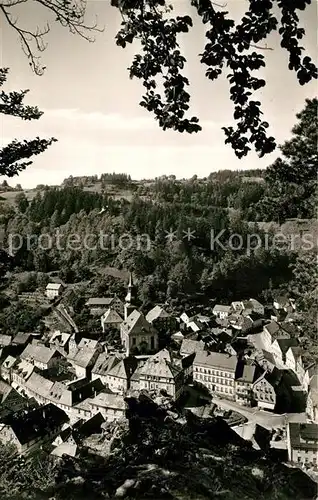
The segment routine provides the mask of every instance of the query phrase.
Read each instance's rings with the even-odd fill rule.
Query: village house
[[[200,341],[189,339],[183,339],[182,342],[180,349],[180,355],[183,356],[187,356],[193,353],[202,352],[203,352],[205,347],[205,343],[201,340]]]
[[[179,320],[180,321],[178,322],[183,323],[186,325],[191,321],[191,317],[185,312],[184,312],[180,315]]]
[[[33,409],[27,412],[23,411],[19,413],[8,415],[4,421],[0,425],[0,442],[3,444],[11,444],[15,446],[19,454],[27,454],[39,448],[44,444],[53,441],[56,436],[61,432],[63,426],[69,419],[64,411],[52,404],[48,404],[39,408]]]
[[[315,364],[311,369],[307,370],[307,377],[309,374],[309,382],[307,386],[307,393],[308,391],[307,401],[306,412],[308,416],[313,422],[318,423],[318,366]]]
[[[91,343],[86,346],[84,342],[81,346],[80,345],[74,350],[70,351],[67,358],[75,370],[76,376],[79,378],[83,378],[89,376],[97,358],[100,353],[100,349],[92,347]]]
[[[119,329],[121,324],[123,321],[123,319],[115,309],[109,308],[101,317],[101,324],[103,333],[106,333],[108,329],[112,328],[116,328]]]
[[[246,335],[253,327],[253,320],[248,317],[249,316],[245,316],[235,313],[237,314],[232,314],[227,317],[227,320],[229,325],[232,329],[233,331],[242,335]]]
[[[212,312],[214,313],[212,314],[220,319],[225,319],[230,315],[231,311],[231,306],[225,305],[215,305]]]
[[[126,350],[126,355],[128,356],[132,353],[138,352],[144,353],[148,352],[149,353],[158,350],[158,332],[146,319],[143,314],[136,310],[133,310],[126,320],[121,324],[120,329],[121,341]]]
[[[55,349],[51,349],[44,346],[45,345],[31,343],[33,344],[28,344],[24,350],[21,355],[21,359],[29,362],[40,369],[43,370],[50,368],[56,364],[58,360],[62,358],[61,354]]]
[[[243,310],[243,305],[241,301],[234,301],[232,302],[231,303],[231,312],[241,314]]]
[[[282,309],[287,312],[291,312],[295,310],[296,309],[295,300],[290,298],[286,296],[278,296],[274,298],[273,305],[276,310],[280,310]]]
[[[273,372],[265,372],[254,382],[253,387],[253,399],[257,404],[259,408],[267,410],[274,410],[276,405],[276,387],[279,381],[278,370],[274,370]]]
[[[6,358],[5,358],[3,362],[1,363],[0,372],[1,377],[10,384],[12,383],[12,368],[17,362],[16,358],[10,355]]]
[[[24,386],[27,381],[34,372],[36,370],[35,366],[31,363],[27,361],[23,360],[16,360],[16,363],[11,367],[10,372],[11,384],[16,390],[22,394],[24,394]]]
[[[265,349],[269,351],[271,347],[272,344],[276,338],[290,338],[289,334],[280,331],[280,327],[278,323],[274,321],[271,321],[263,326],[263,330],[261,334],[262,339]]]
[[[285,365],[287,369],[291,369],[297,376],[301,384],[303,384],[305,375],[305,370],[303,365],[302,356],[302,349],[298,346],[290,346],[286,353],[285,361]]]
[[[63,286],[61,283],[49,283],[46,287],[46,295],[48,299],[53,300],[62,295],[64,287]]]
[[[235,375],[235,400],[240,404],[248,406],[252,406],[253,396],[253,385],[255,381],[259,378],[261,371],[255,364],[244,362],[238,362]]]
[[[309,469],[317,470],[318,456],[318,425],[315,423],[299,423],[289,422],[287,426],[287,443],[288,457],[289,461],[296,465]]]
[[[67,333],[63,333],[57,330],[57,331],[53,332],[49,337],[49,344],[51,349],[55,349],[64,354],[69,352],[69,343],[71,335],[71,334]]]
[[[193,364],[196,354],[194,351],[192,354],[185,356],[180,360],[179,359],[177,365],[181,366],[184,376],[184,382],[191,381],[193,380]]]
[[[169,329],[174,328],[176,324],[176,320],[170,314],[165,311],[163,307],[156,305],[155,307],[148,312],[145,319],[157,329],[161,330],[162,328],[167,329]]]
[[[54,385],[53,381],[49,380],[38,373],[33,372],[23,384],[21,384],[22,393],[26,395],[26,396],[30,398],[34,398],[41,404],[45,404],[49,402],[48,395]]]
[[[12,345],[16,346],[22,349],[26,347],[27,344],[31,343],[33,337],[31,333],[26,333],[20,332],[15,336],[13,337],[12,341]]]
[[[234,399],[235,397],[235,388],[234,384],[237,361],[237,357],[221,353],[202,351],[204,352],[197,352],[193,364],[193,380],[205,385],[209,390],[227,398]]]
[[[1,421],[10,414],[19,411],[23,409],[28,409],[30,403],[29,399],[25,398],[20,394],[9,384],[4,381],[0,380],[0,421]]]
[[[290,347],[296,347],[298,346],[298,342],[296,338],[277,338],[272,344],[270,350],[274,356],[276,360],[276,364],[285,365],[286,361],[286,354]]]
[[[199,319],[193,318],[195,319],[191,319],[187,324],[187,329],[190,330],[195,333],[203,330],[205,326],[205,325],[198,320]]]
[[[258,301],[256,299],[250,298],[248,302],[249,302],[249,307],[251,308],[252,312],[254,312],[260,315],[260,316],[264,316],[265,312],[265,309],[263,305]]]
[[[29,378],[24,385],[24,392],[28,397],[32,397],[41,404],[52,403],[66,412],[73,423],[87,414],[76,407],[81,402],[88,398],[93,397],[104,389],[104,387],[100,380],[100,379],[92,381],[86,378],[79,379],[65,383],[59,382],[55,382],[45,378],[39,374],[33,373]],[[89,412],[87,416],[91,416]]]
[[[93,380],[99,378],[106,387],[107,383],[107,377],[108,373],[115,365],[119,363],[122,358],[122,356],[118,354],[108,354],[105,352],[99,355],[92,369],[91,376]]]
[[[137,359],[133,356],[129,356],[124,359],[122,359],[111,368],[108,372],[106,376],[106,387],[110,388],[112,392],[121,394],[125,394],[130,387],[130,380],[138,365]]]
[[[120,316],[124,316],[124,303],[116,296],[111,297],[101,298],[91,298],[86,302],[85,306],[90,310],[90,314],[94,316],[100,316],[105,313],[106,310],[111,308],[117,312]]]
[[[103,392],[88,401],[88,405],[90,406],[92,415],[100,413],[106,421],[115,421],[123,419],[126,417],[126,404],[122,395]]]
[[[159,391],[163,390],[175,400],[179,398],[183,390],[184,378],[184,374],[182,368],[173,363],[171,356],[168,350],[164,349],[152,356],[138,369],[139,385],[139,390],[145,389],[149,391],[154,390]]]
[[[272,372],[276,366],[275,358],[274,358],[273,354],[263,349],[261,349],[254,351],[250,357],[250,358],[255,360],[260,367],[261,368],[265,371]]]

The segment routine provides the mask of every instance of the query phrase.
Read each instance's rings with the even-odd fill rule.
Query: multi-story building
[[[16,447],[18,454],[27,454],[39,448],[44,444],[53,441],[56,436],[60,433],[64,424],[68,422],[69,418],[64,411],[52,404],[48,404],[39,408],[33,409],[27,412],[24,411],[18,414],[11,414],[7,416],[3,423],[0,424],[0,442],[3,444],[12,444]]]
[[[122,317],[124,313],[124,303],[116,296],[112,297],[91,298],[85,303],[86,307],[90,310],[90,314],[94,316],[100,316],[105,313],[105,311],[111,308],[115,310]]]
[[[168,329],[172,328],[176,326],[176,320],[160,306],[156,305],[155,307],[148,312],[146,316],[146,320],[150,323],[157,329],[159,330],[164,329]]]
[[[235,377],[237,362],[237,358],[238,357],[226,354],[213,352],[204,351],[202,352],[197,352],[193,364],[193,380],[199,382],[207,387],[212,392],[218,393],[220,395],[231,399],[235,399]]]
[[[116,310],[117,309],[109,308],[101,317],[101,324],[103,332],[104,333],[106,333],[108,329],[112,328],[116,328],[119,329],[121,324],[123,321],[123,319]]]
[[[62,356],[56,349],[52,349],[48,348],[43,345],[39,344],[32,344],[34,343],[28,345],[24,350],[21,355],[21,359],[29,362],[40,369],[45,370],[54,366],[57,362]]]
[[[289,461],[300,466],[317,470],[318,456],[318,424],[314,423],[299,423],[289,422],[287,426],[287,443],[288,457]]]
[[[225,319],[230,315],[231,311],[231,306],[225,305],[217,305],[219,304],[215,305],[212,312],[216,316],[220,319]]]
[[[163,349],[153,356],[150,357],[141,367],[137,369],[139,384],[139,390],[145,389],[150,390],[164,391],[176,400],[179,398],[183,390],[184,380],[184,373],[182,368],[173,363],[169,350]]]
[[[253,364],[242,363],[238,362],[237,366],[235,378],[235,400],[239,403],[248,406],[252,406],[253,396],[253,383],[256,381],[260,374],[260,370],[257,366]]]
[[[277,380],[278,380],[275,369],[273,372],[265,372],[254,382],[253,387],[253,399],[257,404],[259,408],[270,410],[274,410],[276,403],[276,391],[275,389]]]

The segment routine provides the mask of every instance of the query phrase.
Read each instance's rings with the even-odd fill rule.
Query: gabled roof
[[[0,404],[2,404],[5,400],[9,393],[14,390],[11,386],[11,385],[1,380],[0,381]]]
[[[120,362],[121,358],[116,355],[110,355],[106,353],[101,353],[98,357],[96,361],[92,370],[92,373],[97,374],[103,376],[107,375],[112,368],[117,364]]]
[[[33,440],[43,438],[69,420],[69,419],[65,412],[53,404],[48,404],[46,405],[32,410],[26,413],[24,411],[20,413],[11,414],[6,417],[4,421],[4,424],[10,427],[16,436],[21,445],[25,444]]]
[[[102,321],[106,323],[122,323],[123,321],[123,320],[117,311],[111,308],[110,308],[103,314],[102,319]]]
[[[282,354],[286,354],[286,353],[290,347],[294,347],[298,346],[298,342],[297,339],[291,338],[279,338],[274,341],[278,343],[278,344],[282,353]]]
[[[19,332],[13,339],[11,344],[22,345],[26,344],[32,335],[29,333],[27,333]]]
[[[126,404],[123,397],[121,395],[102,392],[95,397],[89,399],[89,404],[91,404],[96,405],[100,407],[113,409],[120,410],[125,410],[126,408]]]
[[[275,333],[279,331],[280,328],[277,322],[273,321],[271,321],[271,322],[265,325],[264,324],[264,329],[266,329],[270,335],[274,335]]]
[[[258,307],[256,308],[263,307],[263,306],[258,300],[251,298],[250,298],[249,301],[253,308]]]
[[[197,352],[195,359],[193,364],[197,366],[203,366],[222,369],[235,372],[237,364],[237,357],[222,353],[212,352],[202,351],[204,352]]]
[[[157,377],[163,377],[169,379],[174,379],[178,377],[182,371],[181,368],[175,365],[171,361],[171,357],[169,351],[164,349],[153,356],[150,357],[145,363],[138,371],[139,375],[141,378],[146,375],[149,375]]]
[[[132,356],[126,358],[121,360],[116,364],[112,367],[108,373],[109,376],[124,379],[126,380],[130,378],[136,369],[138,365],[138,363],[137,359]]]
[[[22,378],[25,380],[27,380],[33,372],[34,372],[35,368],[33,364],[25,360],[21,359],[19,362],[17,359],[17,362],[14,367],[14,371]]]
[[[250,384],[254,383],[257,378],[260,374],[260,370],[254,365],[245,363],[238,363],[236,369],[235,380],[239,382],[250,383]]]
[[[98,340],[86,338],[82,338],[78,344],[78,348],[82,348],[97,349],[99,345],[99,344]]]
[[[318,452],[318,424],[314,423],[302,423],[288,422],[289,429],[290,443],[292,448],[307,450],[312,450]]]
[[[58,283],[50,283],[46,286],[46,290],[56,290],[58,291],[62,286],[62,284]]]
[[[13,365],[17,363],[17,359],[14,357],[10,355],[2,362],[1,366],[4,368],[8,369],[12,367]]]
[[[39,344],[28,344],[24,350],[21,355],[21,359],[31,360],[33,361],[40,362],[46,364],[58,353],[55,349],[51,349]]]
[[[290,351],[291,351],[296,361],[301,360],[301,356],[303,352],[303,349],[301,347],[297,346],[290,346],[287,352]]]
[[[141,334],[145,333],[146,334],[157,333],[156,329],[148,322],[142,313],[135,309],[121,325],[121,327],[128,335],[133,334]]]
[[[96,349],[93,349],[89,347],[81,348],[79,347],[73,351],[68,355],[68,359],[76,365],[81,366],[79,367],[85,368],[87,367],[94,362],[94,358],[96,355]]]
[[[227,312],[229,313],[231,309],[231,306],[227,305],[220,305],[218,304],[214,306],[213,311],[214,312]]]
[[[200,341],[189,339],[183,339],[182,342],[180,349],[180,353],[183,354],[191,354],[195,352],[203,351],[205,346],[204,342],[201,339]]]
[[[85,305],[88,307],[100,307],[98,306],[105,307],[110,306],[114,299],[114,297],[109,297],[105,298],[89,298]]]
[[[71,334],[67,333],[62,333],[59,331],[55,331],[50,337],[49,342],[52,344],[57,344],[62,347],[64,347],[67,343],[69,340],[71,336]]]
[[[157,305],[155,307],[148,312],[146,316],[146,320],[150,323],[157,319],[169,318],[170,316],[161,306]]]
[[[47,379],[39,374],[35,372],[33,372],[28,379],[25,384],[26,389],[27,389],[43,397],[48,397],[49,393],[55,383]]]

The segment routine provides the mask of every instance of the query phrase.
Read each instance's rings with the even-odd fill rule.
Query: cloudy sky
[[[34,164],[19,176],[10,180],[11,184],[20,183],[25,187],[32,187],[40,183],[57,184],[70,175],[99,174],[103,172],[126,172],[136,179],[174,173],[177,177],[206,176],[212,171],[225,168],[232,169],[264,168],[276,158],[277,152],[261,160],[254,153],[241,160],[237,159],[229,146],[224,145],[224,134],[220,127],[232,124],[232,105],[226,78],[211,82],[204,77],[204,70],[197,56],[204,48],[204,25],[196,22],[190,33],[180,39],[181,46],[188,61],[186,70],[191,86],[192,101],[191,114],[200,118],[203,131],[197,134],[187,135],[161,130],[148,112],[139,106],[143,90],[141,81],[129,79],[127,68],[138,49],[134,44],[125,49],[116,46],[114,38],[119,28],[121,19],[117,9],[111,7],[109,1],[97,0],[88,2],[88,21],[97,16],[100,25],[106,28],[103,34],[97,33],[95,44],[72,35],[53,21],[44,8],[29,2],[14,9],[22,27],[35,27],[51,20],[51,31],[47,37],[48,47],[41,57],[47,71],[40,77],[33,74],[21,49],[15,32],[1,21],[1,66],[11,67],[5,90],[31,89],[26,100],[28,104],[38,105],[44,114],[38,121],[24,122],[16,118],[4,117],[0,119],[0,134],[3,145],[14,138],[55,137],[59,140],[43,154],[34,158]],[[316,93],[316,83],[311,83],[304,87],[298,85],[295,74],[287,70],[288,61],[286,53],[279,45],[278,36],[274,34],[266,41],[273,51],[266,51],[267,67],[263,72],[268,85],[257,94],[263,104],[264,118],[271,123],[270,133],[280,142],[289,137],[296,113],[302,109],[306,97],[313,97]],[[316,54],[317,4],[314,2],[300,18],[308,33],[303,44],[314,59]],[[228,0],[227,8],[237,20],[243,15],[247,0]],[[178,13],[190,13],[189,0],[171,0]]]

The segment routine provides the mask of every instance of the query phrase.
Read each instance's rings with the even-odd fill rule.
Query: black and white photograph
[[[0,500],[318,500],[318,68],[318,0],[0,0]]]

